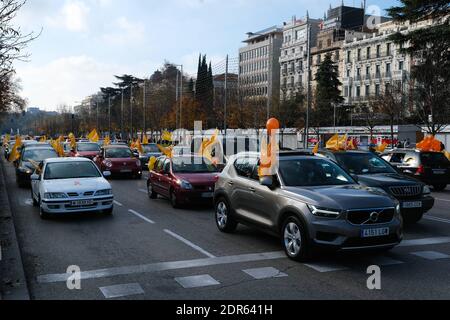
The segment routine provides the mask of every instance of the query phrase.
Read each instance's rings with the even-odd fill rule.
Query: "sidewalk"
[[[9,201],[5,179],[5,175],[4,166],[7,165],[2,158],[0,161],[0,300],[29,300],[30,298],[28,290],[20,251],[15,229]]]

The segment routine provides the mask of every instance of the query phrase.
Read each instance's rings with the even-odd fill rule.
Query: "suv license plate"
[[[214,193],[210,192],[206,193],[202,193],[202,198],[212,198],[214,197]]]
[[[433,174],[439,175],[443,175],[446,174],[446,170],[433,170]]]
[[[94,204],[94,201],[92,200],[82,200],[80,201],[74,201],[71,203],[73,207],[74,206],[89,206]]]
[[[362,239],[363,238],[368,238],[375,237],[388,236],[390,232],[390,229],[388,228],[376,228],[374,229],[363,229],[361,232]]]
[[[407,209],[416,208],[422,208],[422,202],[420,201],[416,202],[405,202],[402,204],[403,208]]]

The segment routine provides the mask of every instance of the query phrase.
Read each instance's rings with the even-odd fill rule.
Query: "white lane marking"
[[[242,263],[286,259],[286,254],[282,251],[278,251],[276,252],[260,253],[220,257],[181,261],[171,262],[165,262],[143,265],[110,268],[95,270],[81,272],[81,280],[105,278],[124,275],[138,274],[174,270],[189,269],[194,268]],[[60,274],[51,274],[38,276],[37,279],[38,283],[49,283],[66,282],[70,276],[70,275],[66,273]]]
[[[347,270],[348,268],[344,266],[340,265],[331,262],[329,263],[318,263],[304,264],[304,265],[317,271],[321,273],[324,273],[338,271]]]
[[[136,295],[144,294],[144,291],[141,286],[137,283],[130,283],[132,284],[113,285],[115,286],[101,287],[99,288],[102,293],[106,299],[120,298],[129,296]]]
[[[440,222],[450,224],[450,220],[448,219],[441,218],[432,216],[427,216],[423,218],[430,221]]]
[[[387,266],[403,264],[405,263],[402,261],[397,260],[384,256],[379,256],[369,259],[369,260],[371,264],[381,266]]]
[[[2,247],[0,244],[0,262],[2,259]]]
[[[144,189],[138,189],[138,191],[144,193],[148,193],[148,190]]]
[[[114,204],[120,207],[123,207],[123,204],[119,203],[121,202],[115,201],[114,200]]]
[[[437,244],[443,244],[450,243],[450,237],[440,237],[438,238],[430,238],[420,239],[408,240],[404,240],[397,246],[400,247],[419,246],[423,246]]]
[[[445,199],[435,198],[435,200],[446,202],[450,202],[450,200]]]
[[[155,224],[155,222],[147,218],[141,214],[131,209],[130,209],[127,211],[142,219],[147,222],[151,224]]]
[[[437,260],[446,259],[450,258],[450,256],[449,255],[434,251],[423,251],[419,252],[415,252],[410,254],[429,260]]]
[[[275,278],[288,277],[288,275],[287,274],[282,272],[275,268],[271,267],[266,267],[268,268],[259,268],[243,270],[243,272],[247,274],[253,278],[257,280],[267,279],[271,278]]]
[[[27,199],[24,203],[26,204],[24,205],[33,206],[33,200],[31,199]]]
[[[190,241],[175,233],[167,229],[163,231],[168,234],[182,242],[194,249],[200,252],[210,258],[214,258],[216,257],[207,251],[196,245]]]
[[[175,278],[175,281],[179,283],[182,287],[187,289],[192,288],[206,287],[209,286],[220,285],[220,282],[219,282],[209,275],[201,275],[197,276],[185,277]]]

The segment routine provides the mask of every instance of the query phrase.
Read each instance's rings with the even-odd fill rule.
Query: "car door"
[[[169,159],[165,159],[164,164],[163,162],[162,170],[160,174],[160,180],[159,180],[161,191],[161,195],[169,197],[170,193],[170,189],[172,180],[171,179],[171,160]]]
[[[274,197],[277,197],[278,188],[276,187],[278,184],[275,176],[274,179],[274,187],[272,188],[267,187],[260,184],[259,169],[259,161],[255,166],[255,167],[248,183],[250,192],[247,199],[244,199],[248,206],[248,211],[251,213],[249,217],[255,223],[264,228],[273,228],[276,223],[276,217],[279,211],[278,202]]]
[[[37,180],[31,180],[31,184],[32,192],[34,196],[34,197],[37,201],[39,198],[40,187],[43,176],[43,169],[39,170],[37,168],[33,174],[34,175],[36,175],[40,178]]]
[[[155,192],[162,194],[163,190],[161,180],[163,166],[165,159],[164,157],[157,159],[153,170],[150,174],[151,176],[151,180]]]
[[[237,174],[236,178],[230,181],[232,184],[231,200],[233,209],[237,215],[246,220],[255,221],[255,218],[252,207],[249,202],[256,201],[255,187],[251,179],[252,174],[257,164],[257,157],[242,157],[237,159],[234,164],[234,168]]]

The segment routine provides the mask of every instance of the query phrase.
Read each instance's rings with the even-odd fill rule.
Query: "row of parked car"
[[[155,199],[159,196],[169,199],[174,208],[193,203],[214,203],[216,227],[223,232],[234,232],[240,223],[256,227],[281,238],[283,247],[291,259],[305,261],[319,248],[330,248],[334,250],[390,249],[399,244],[403,237],[403,225],[417,222],[433,207],[434,202],[429,185],[440,191],[450,182],[450,163],[443,154],[399,149],[380,155],[364,151],[340,151],[320,150],[315,154],[310,150],[280,151],[278,171],[271,177],[259,178],[260,153],[248,151],[227,157],[225,167],[213,165],[209,160],[190,152],[185,148],[181,148],[171,159],[156,152],[141,156],[156,156],[157,160],[148,177],[147,184],[149,199]],[[47,144],[23,143],[20,160],[16,164],[17,170],[25,170],[31,181],[33,203],[41,208],[41,216],[71,212],[99,211],[113,213],[113,196],[111,187],[105,178],[113,174],[125,174],[140,178],[144,167],[133,150],[123,144],[114,144],[102,147],[80,142],[71,157],[58,159]],[[33,157],[34,166],[30,167],[26,162]],[[40,163],[40,170],[34,170],[36,162]]]

